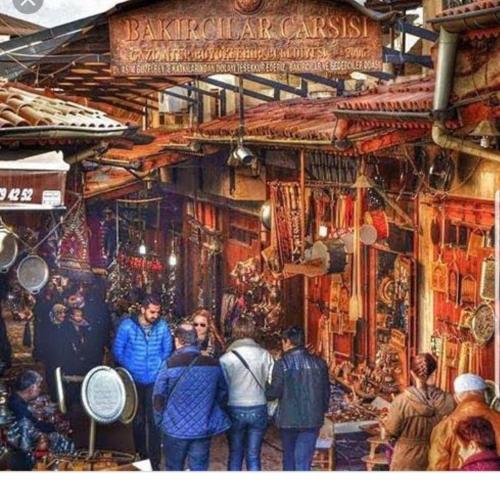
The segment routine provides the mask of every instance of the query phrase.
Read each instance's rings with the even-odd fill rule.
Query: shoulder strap
[[[242,355],[235,350],[231,350],[231,353],[233,353],[250,373],[260,388],[264,391],[265,391],[265,389],[262,384],[258,379],[246,361],[242,356]]]
[[[179,384],[180,381],[186,376],[193,366],[194,366],[201,356],[201,354],[197,356],[191,361],[191,362],[184,370],[179,377],[174,383],[165,403],[165,407],[167,406]]]

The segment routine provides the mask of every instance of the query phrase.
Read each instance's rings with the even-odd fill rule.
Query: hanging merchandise
[[[223,323],[226,335],[230,337],[232,324],[239,316],[249,313],[254,321],[258,331],[268,338],[277,337],[280,331],[283,311],[281,300],[281,288],[279,283],[275,278],[270,278],[266,272],[262,272],[257,258],[251,258],[245,261],[237,263],[230,274],[234,281],[236,287],[234,292],[228,293],[223,304],[223,310],[226,314]]]
[[[467,258],[482,256],[485,239],[484,233],[480,230],[475,229],[470,235],[468,244],[467,249]]]
[[[474,309],[470,308],[462,308],[461,313],[460,311],[459,325],[458,323],[459,328],[466,329],[470,330],[472,327],[472,320],[474,313]]]
[[[17,242],[16,237],[8,228],[7,230],[0,217],[0,273],[6,273],[15,262],[18,252],[18,246]]]
[[[372,211],[367,211],[365,214],[365,219],[367,224],[372,226],[375,228],[378,241],[379,240],[383,240],[388,238],[389,234],[389,224],[387,216],[384,210],[374,210]]]
[[[19,283],[26,290],[33,294],[38,294],[48,281],[50,272],[47,264],[41,257],[34,255],[29,255],[22,259],[17,268],[17,275]]]
[[[334,239],[336,240],[318,241],[313,244],[311,257],[315,260],[321,260],[321,264],[326,274],[341,273],[345,271],[347,263],[346,249],[344,243],[341,239]]]
[[[472,275],[468,274],[463,276],[461,280],[460,293],[460,305],[472,304],[472,305],[476,304],[477,283],[475,279]]]
[[[437,292],[446,293],[449,291],[447,286],[448,280],[447,267],[446,263],[444,263],[442,258],[444,249],[444,232],[445,230],[444,221],[442,218],[440,229],[440,245],[438,259],[433,263],[432,272],[432,289]]]
[[[60,269],[67,273],[68,277],[80,279],[85,278],[91,278],[92,274],[90,266],[89,243],[89,230],[86,223],[85,206],[83,200],[78,200],[76,208],[69,214],[63,227],[63,234],[60,242],[59,249],[58,264]]]
[[[302,204],[301,200],[299,183],[292,182],[288,183],[274,182],[270,184],[271,194],[271,200],[273,208],[273,215],[275,230],[275,234],[281,265],[283,266],[287,263],[300,263],[302,256],[302,244],[303,240],[302,225],[301,221],[302,217],[301,208]]]
[[[457,307],[460,303],[460,274],[458,266],[455,260],[450,265],[448,271],[448,278],[447,289],[448,301],[452,303]]]
[[[495,299],[495,257],[488,257],[482,261],[481,266],[480,289],[479,295],[482,300],[491,301]]]
[[[472,332],[476,341],[482,346],[487,344],[493,337],[495,333],[495,328],[496,322],[494,309],[492,305],[488,303],[480,304],[475,311],[472,320]]]
[[[449,152],[442,150],[434,160],[430,166],[428,175],[429,179],[429,183],[432,188],[439,191],[448,191],[452,184],[455,172],[455,164],[451,158]]]
[[[359,228],[359,233],[360,241],[365,245],[369,246],[374,244],[377,240],[378,235],[377,231],[373,225],[369,224],[364,224]]]

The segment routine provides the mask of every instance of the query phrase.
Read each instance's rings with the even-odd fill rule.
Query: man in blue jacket
[[[227,386],[218,360],[202,354],[197,346],[197,336],[192,324],[182,324],[175,330],[175,344],[177,349],[159,373],[154,389],[153,401],[156,420],[164,435],[166,470],[173,471],[182,471],[187,459],[191,471],[208,471],[211,437],[229,429],[231,422],[221,406],[227,394]]]
[[[161,437],[159,431],[154,422],[152,406],[152,398],[154,383],[161,367],[170,356],[173,350],[173,342],[171,332],[168,324],[165,320],[160,318],[161,307],[159,298],[155,295],[148,295],[143,301],[138,318],[128,317],[123,320],[118,329],[113,346],[113,352],[116,363],[130,372],[136,384],[138,395],[138,410],[134,422],[134,441],[136,450],[142,459],[149,458],[154,470],[158,470],[161,458]]]

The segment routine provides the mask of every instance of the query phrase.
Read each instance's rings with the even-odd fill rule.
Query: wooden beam
[[[377,71],[373,71],[375,72],[361,72],[362,74],[376,78],[382,80],[391,80],[395,78],[395,75],[387,72]]]
[[[384,47],[383,50],[384,61],[390,63],[398,65],[402,65],[406,63],[418,64],[428,68],[433,68],[433,63],[431,57],[426,55],[416,55],[407,53],[403,53],[396,50],[388,47]]]
[[[402,19],[398,19],[395,23],[396,29],[403,33],[407,33],[432,42],[436,42],[439,36],[436,32],[413,25],[403,21]]]
[[[214,85],[237,93],[238,91],[238,87],[234,85],[218,80],[211,78],[204,78],[199,80],[203,81],[202,82]],[[273,97],[268,96],[248,89],[243,89],[243,95],[254,98],[268,102],[274,100]]]
[[[65,35],[70,35],[75,32],[91,26],[95,26],[101,22],[108,20],[106,14],[98,14],[71,22],[52,28],[45,29],[30,35],[28,35],[17,38],[1,43],[0,46],[4,51],[9,51],[13,49],[52,39]]]
[[[338,85],[336,80],[329,79],[315,74],[305,73],[303,74],[297,74],[299,77],[305,80],[323,85],[337,89]]]
[[[307,93],[305,91],[280,82],[265,78],[252,74],[243,74],[242,77],[246,80],[257,83],[263,85],[271,87],[277,90],[286,92],[302,97],[306,97]]]

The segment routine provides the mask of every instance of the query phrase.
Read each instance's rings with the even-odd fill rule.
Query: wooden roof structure
[[[0,77],[44,88],[59,89],[68,95],[86,97],[94,101],[117,105],[131,113],[141,115],[145,108],[156,108],[158,104],[158,94],[173,86],[183,86],[183,94],[167,91],[166,94],[199,105],[203,96],[219,97],[218,93],[198,88],[197,80],[202,80],[222,90],[223,95],[228,91],[236,91],[235,86],[210,78],[141,76],[115,77],[110,74],[110,45],[108,19],[112,14],[154,3],[160,0],[131,0],[119,4],[107,12],[85,18],[0,44]],[[390,22],[397,30],[423,36],[426,40],[435,41],[435,33],[405,23],[396,9],[383,13],[366,8],[354,0],[335,0],[347,3],[362,13],[382,22]],[[307,97],[307,91],[254,75],[247,75],[245,80],[276,88],[278,95],[268,96],[246,86],[244,94],[262,101],[272,101],[279,98],[279,91],[286,91],[300,97]],[[419,58],[385,48],[382,54],[386,61],[400,64],[406,62],[419,63],[428,67],[432,65],[430,58]],[[309,81],[334,87],[340,86],[340,82],[327,76],[304,74],[298,76],[305,82]],[[387,80],[395,76],[384,72],[368,73],[377,78]]]
[[[45,27],[8,15],[4,13],[0,13],[0,35],[4,35],[12,37],[17,37],[31,34],[39,31],[45,28]]]

